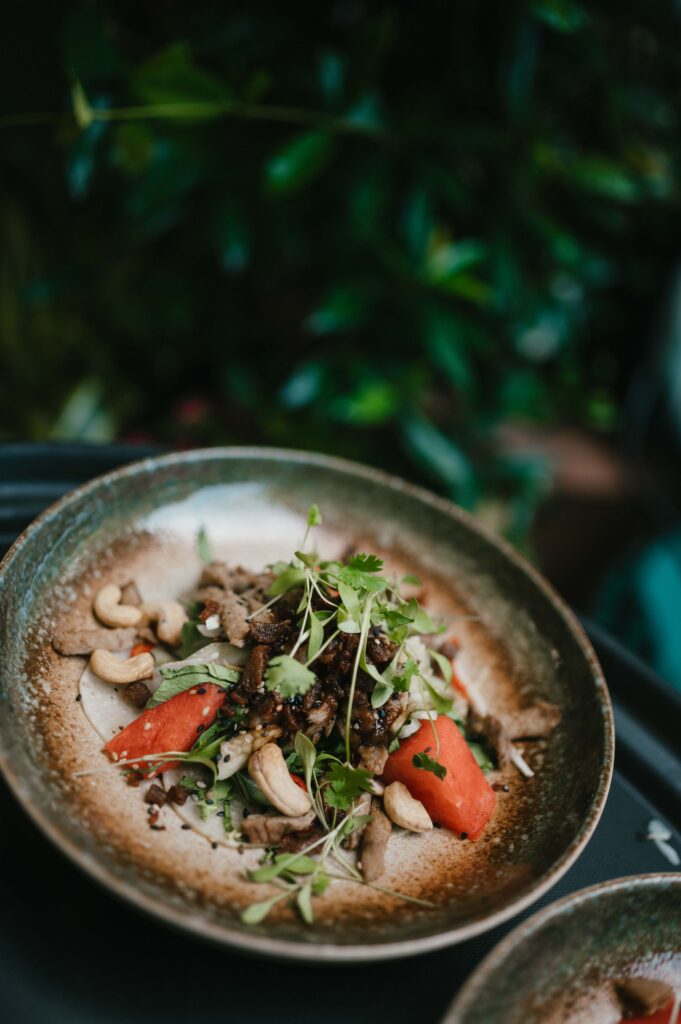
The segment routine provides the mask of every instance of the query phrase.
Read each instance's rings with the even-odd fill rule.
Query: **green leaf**
[[[81,83],[78,78],[74,76],[72,80],[71,93],[72,106],[75,119],[79,128],[84,131],[91,125],[94,119],[94,112],[85,93]]]
[[[318,867],[317,861],[308,856],[294,853],[276,855],[272,863],[259,868],[248,871],[248,876],[251,881],[259,883],[269,882],[283,874],[304,875],[312,874]]]
[[[198,534],[197,543],[198,553],[200,558],[204,564],[209,564],[214,560],[212,551],[208,536],[204,526],[201,526]]]
[[[350,585],[339,579],[338,584],[339,593],[342,603],[350,618],[354,623],[359,623],[362,613],[359,598],[355,589]]]
[[[314,915],[312,905],[311,895],[312,887],[309,881],[298,891],[296,901],[303,920],[308,924],[312,924],[314,920]]]
[[[270,596],[279,596],[298,586],[301,586],[305,580],[305,573],[304,569],[293,566],[288,566],[285,570],[278,574],[273,582],[268,588],[267,593]]]
[[[323,520],[320,510],[317,504],[313,504],[308,508],[307,519],[307,527],[313,527],[322,524]]]
[[[213,103],[217,106],[226,100],[229,94],[225,85],[214,76],[198,67],[194,62],[189,48],[186,43],[174,43],[156,54],[134,72],[131,77],[132,90],[139,99],[149,104],[158,104]]]
[[[432,758],[425,752],[415,754],[412,758],[412,763],[416,768],[431,772],[437,777],[442,780],[447,776],[447,768]]]
[[[322,622],[313,611],[310,611],[309,618],[310,635],[308,645],[307,655],[308,661],[312,661],[318,653],[324,641],[324,630]]]
[[[205,664],[189,664],[185,666],[176,668],[168,668],[161,666],[160,671],[164,680],[146,704],[147,709],[155,707],[182,692],[208,683],[212,683],[227,688],[240,679],[240,671],[210,662]]]
[[[579,30],[584,24],[586,20],[586,11],[573,0],[536,0],[531,6],[532,13],[540,20],[553,29],[565,33],[573,33]]]
[[[198,628],[198,621],[193,620],[184,623],[181,630],[181,636],[180,643],[177,649],[177,655],[179,660],[183,660],[189,657],[203,647],[207,646],[212,642],[211,638],[203,635]]]
[[[424,634],[437,633],[442,631],[442,627],[434,623],[430,616],[419,604],[417,600],[414,598],[401,607],[402,614],[409,616],[412,621],[411,632],[420,635]]]
[[[443,678],[447,683],[451,685],[452,679],[452,668],[451,661],[448,659],[438,651],[431,649],[427,649],[430,656],[437,664],[441,672]]]
[[[443,694],[427,680],[423,680],[429,692],[432,705],[437,712],[441,714],[445,714],[453,709],[453,699]]]
[[[243,923],[250,925],[255,925],[261,923],[267,916],[272,908],[288,896],[288,892],[284,892],[264,901],[252,904],[243,910],[240,915],[240,918]]]
[[[359,570],[363,572],[376,573],[381,571],[384,564],[383,560],[374,554],[358,553],[353,555],[349,558],[347,563],[350,568]]]
[[[486,748],[482,744],[475,742],[468,742],[468,745],[476,761],[483,772],[494,771],[495,765]]]
[[[339,762],[334,762],[326,778],[328,785],[325,791],[325,797],[327,804],[340,810],[348,810],[362,792],[371,791],[372,778],[370,773],[363,769],[355,768]]]
[[[408,584],[418,586],[422,586],[422,580],[418,576],[411,574],[405,574],[401,579],[401,584]]]
[[[314,673],[294,658],[288,655],[280,655],[270,659],[265,675],[265,686],[270,691],[277,691],[282,697],[287,698],[306,693],[314,683],[316,678]]]
[[[311,789],[312,776],[317,755],[316,748],[310,739],[302,733],[298,732],[295,737],[294,743],[294,747],[303,768],[306,784],[308,791]]]
[[[394,688],[392,684],[385,680],[383,680],[374,686],[371,696],[371,704],[374,709],[378,709],[384,705],[394,692]]]
[[[326,168],[332,153],[332,140],[329,134],[321,132],[309,132],[298,136],[289,142],[270,158],[265,167],[265,179],[270,192],[279,195],[288,194],[300,190],[313,181]]]

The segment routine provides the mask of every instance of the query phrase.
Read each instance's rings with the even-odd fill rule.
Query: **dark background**
[[[681,687],[681,637],[674,614],[681,598],[679,437],[681,380],[678,283],[681,12],[672,0],[515,0],[374,4],[345,0],[323,4],[189,4],[178,1],[43,3],[3,11],[0,124],[0,440],[123,440],[177,446],[262,443],[335,452],[401,473],[454,498],[528,551],[576,606],[589,611]]]

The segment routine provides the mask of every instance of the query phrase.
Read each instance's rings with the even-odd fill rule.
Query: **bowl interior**
[[[0,750],[4,769],[20,800],[51,837],[93,875],[142,907],[202,934],[247,948],[285,955],[336,959],[393,955],[421,950],[466,938],[499,922],[538,896],[568,867],[594,828],[607,792],[612,765],[612,723],[607,691],[594,656],[573,619],[536,574],[505,546],[491,539],[449,503],[370,470],[320,456],[262,450],[219,449],[147,460],[86,485],[49,510],[10,551],[0,577],[0,682],[4,711],[0,721]],[[455,625],[462,675],[475,681],[492,707],[509,708],[541,698],[559,704],[563,721],[546,745],[530,754],[534,779],[511,778],[509,793],[501,793],[493,824],[478,843],[463,842],[443,830],[392,839],[385,886],[435,903],[430,911],[379,892],[343,882],[328,889],[312,927],[303,926],[286,907],[255,929],[241,926],[237,910],[263,894],[244,880],[254,854],[218,849],[177,825],[156,833],[149,831],[143,806],[116,771],[80,777],[77,773],[102,763],[101,746],[76,699],[82,659],[61,659],[51,648],[51,638],[61,625],[89,622],[92,593],[105,579],[142,581],[146,598],[173,597],[189,590],[198,578],[197,530],[204,526],[219,557],[256,568],[290,554],[300,544],[306,509],[316,501],[325,517],[318,539],[321,552],[330,555],[347,548],[378,551],[392,570],[416,572],[424,580],[430,610]]]
[[[618,1024],[622,1015],[613,993],[612,980],[630,976],[659,979],[681,992],[681,875],[666,874],[622,879],[577,893],[531,918],[512,933],[488,957],[468,983],[445,1019],[449,1024]]]

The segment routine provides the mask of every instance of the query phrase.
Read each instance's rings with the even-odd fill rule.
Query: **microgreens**
[[[204,525],[202,525],[198,533],[197,540],[197,545],[198,555],[204,564],[210,564],[214,559],[211,545]]]
[[[178,667],[161,666],[160,672],[164,680],[146,704],[147,709],[153,708],[184,691],[210,683],[227,688],[240,679],[241,669],[219,665],[213,662],[203,664],[190,664]]]
[[[289,655],[279,655],[270,659],[265,675],[265,686],[270,691],[277,691],[284,699],[307,693],[315,681],[315,675],[311,670]]]

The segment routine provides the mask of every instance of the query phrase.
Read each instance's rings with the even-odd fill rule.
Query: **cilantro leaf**
[[[371,791],[371,774],[367,770],[352,767],[338,761],[333,763],[327,777],[328,785],[325,792],[325,797],[327,804],[340,810],[348,810],[362,792]]]
[[[369,573],[377,573],[383,568],[384,562],[377,555],[363,553],[359,553],[349,557],[347,565],[352,569],[358,570]]]
[[[310,611],[309,620],[310,635],[308,643],[307,660],[311,661],[316,657],[320,650],[324,641],[324,628],[322,622],[315,612]]]
[[[438,778],[442,780],[447,776],[447,768],[432,758],[425,752],[415,754],[412,758],[412,763],[414,767],[433,773]]]
[[[289,655],[280,655],[270,659],[265,675],[265,686],[270,691],[276,691],[286,698],[293,697],[299,694],[306,694],[315,681],[315,673]]]

